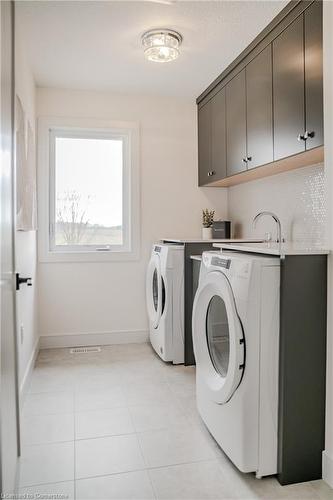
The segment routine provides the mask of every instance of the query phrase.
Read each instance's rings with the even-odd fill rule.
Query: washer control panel
[[[226,258],[217,256],[213,256],[211,259],[211,265],[212,265],[220,267],[227,269],[229,269],[231,264],[231,259]]]

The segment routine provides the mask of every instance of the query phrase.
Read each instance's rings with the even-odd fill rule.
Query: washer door
[[[157,329],[161,318],[164,311],[165,303],[165,286],[161,271],[160,257],[156,254],[153,254],[149,263],[147,273],[146,291],[146,295],[148,314],[151,321],[154,329]]]
[[[245,357],[245,348],[243,330],[237,311],[233,293],[229,282],[223,273],[218,271],[213,271],[206,274],[197,291],[193,306],[193,340],[195,355],[198,371],[203,382],[213,401],[220,404],[226,403],[232,396],[240,383],[244,369]]]

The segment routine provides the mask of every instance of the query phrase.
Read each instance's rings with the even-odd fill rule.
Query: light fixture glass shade
[[[176,59],[179,55],[179,47],[182,41],[182,36],[178,33],[172,30],[162,29],[156,29],[145,33],[142,37],[142,43],[145,56],[148,60],[156,62],[169,62]]]

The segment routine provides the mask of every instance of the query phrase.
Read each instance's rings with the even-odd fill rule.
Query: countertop
[[[277,255],[282,257],[288,255],[321,255],[330,254],[329,250],[320,245],[307,245],[303,243],[298,243],[286,242],[281,244],[270,242],[253,243],[247,242],[242,243],[226,242],[220,242],[213,245],[216,248],[240,251],[251,253],[258,253],[270,255]]]
[[[206,240],[198,238],[196,239],[185,239],[165,238],[161,238],[160,242],[182,243],[228,243],[226,242],[233,243],[252,243],[261,242],[264,240],[260,239],[208,239]]]

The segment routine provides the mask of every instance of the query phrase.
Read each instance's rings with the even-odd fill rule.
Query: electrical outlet
[[[24,327],[22,324],[20,327],[20,339],[22,345],[24,341]]]

